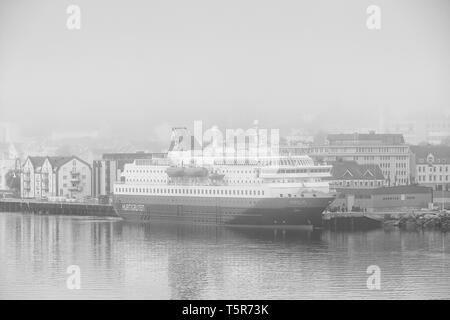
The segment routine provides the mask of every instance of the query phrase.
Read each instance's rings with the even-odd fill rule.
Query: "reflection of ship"
[[[116,183],[114,189],[114,204],[117,211],[124,219],[143,222],[164,221],[173,221],[198,224],[207,224],[278,227],[284,228],[304,226],[320,227],[322,222],[321,214],[333,199],[329,192],[329,184],[321,179],[330,176],[331,165],[317,165],[307,156],[286,157],[274,156],[259,156],[251,159],[243,157],[202,157],[171,152],[167,159],[138,160],[125,165],[121,182]]]

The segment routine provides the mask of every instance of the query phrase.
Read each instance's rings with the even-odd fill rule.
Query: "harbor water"
[[[311,232],[306,231],[230,228],[223,227],[149,224],[133,224],[114,218],[50,216],[16,213],[0,213],[0,299],[443,299],[450,299],[450,235],[439,231],[401,231],[397,229],[366,231],[333,231]],[[379,269],[379,288],[375,288],[367,281],[373,274],[367,271]],[[74,265],[77,271],[79,289],[69,286]]]

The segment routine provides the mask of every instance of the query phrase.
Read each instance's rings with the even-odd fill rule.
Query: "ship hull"
[[[248,226],[278,228],[322,228],[322,213],[333,199],[333,197],[325,195],[321,197],[307,198],[272,199],[268,198],[223,198],[179,197],[120,195],[116,195],[114,199],[114,206],[119,216],[128,221],[148,223],[157,222],[167,222],[235,226]]]

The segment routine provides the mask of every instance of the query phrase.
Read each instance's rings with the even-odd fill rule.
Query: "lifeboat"
[[[208,175],[208,171],[206,168],[200,167],[192,167],[190,168],[186,168],[184,173],[185,173],[186,176],[191,177],[205,177]]]
[[[223,179],[225,175],[223,174],[222,174],[215,173],[211,174],[209,178],[213,180],[221,180]]]
[[[185,175],[185,169],[182,167],[168,167],[166,171],[167,175],[171,177],[181,177]]]

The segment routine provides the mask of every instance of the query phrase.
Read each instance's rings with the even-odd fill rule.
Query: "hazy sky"
[[[26,134],[35,134],[57,130],[92,130],[98,128],[112,128],[117,134],[126,135],[152,134],[157,126],[191,124],[195,120],[204,120],[207,125],[248,128],[254,119],[259,119],[263,127],[274,128],[299,127],[312,120],[315,125],[322,119],[322,126],[362,126],[376,124],[382,109],[385,115],[423,116],[437,114],[450,108],[450,0],[308,0],[159,0],[70,0],[0,0],[0,122],[17,122]],[[381,31],[368,30],[366,26],[366,8],[373,3],[381,8]],[[81,30],[70,31],[66,28],[67,8],[71,3],[81,7]]]

